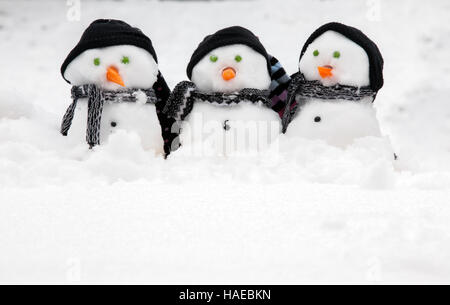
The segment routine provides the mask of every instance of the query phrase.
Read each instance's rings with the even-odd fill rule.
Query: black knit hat
[[[266,58],[269,74],[271,70],[269,56],[269,55],[257,36],[247,29],[237,26],[232,27],[221,30],[214,34],[206,37],[200,44],[192,56],[187,68],[187,74],[190,80],[191,78],[193,69],[202,59],[212,51],[218,48],[236,44],[246,45],[262,55]]]
[[[154,49],[151,40],[140,29],[132,27],[128,24],[119,20],[102,20],[102,19],[93,22],[86,30],[82,36],[80,41],[75,48],[71,51],[61,68],[61,72],[64,79],[69,83],[71,83],[63,76],[70,63],[85,51],[91,49],[122,45],[132,45],[143,49],[147,51],[152,55],[156,62],[158,62],[156,53]]]
[[[330,23],[321,27],[310,36],[303,48],[300,59],[303,57],[309,45],[315,41],[321,35],[329,31],[333,31],[341,34],[354,42],[363,48],[366,52],[369,58],[370,68],[370,87],[376,92],[382,88],[384,84],[383,73],[384,61],[381,52],[375,43],[367,37],[364,33],[357,29],[340,23]]]

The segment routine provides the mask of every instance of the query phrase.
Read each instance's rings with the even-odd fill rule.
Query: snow
[[[399,283],[449,282],[450,208],[450,107],[448,103],[450,64],[446,59],[450,45],[450,26],[444,22],[450,12],[449,1],[439,0],[428,3],[416,0],[380,1],[381,11],[363,1],[309,1],[286,0],[275,9],[272,0],[230,2],[88,1],[82,1],[81,22],[68,22],[66,1],[0,1],[0,53],[3,57],[0,98],[0,282],[37,283],[301,283],[309,282],[328,283]],[[297,70],[299,49],[314,30],[328,21],[339,21],[360,28],[379,45],[386,62],[385,76],[386,82],[375,103],[383,133],[389,136],[400,160],[394,163],[383,138],[362,138],[346,148],[332,147],[321,141],[279,139],[275,144],[278,152],[247,157],[217,158],[178,154],[167,160],[144,148],[136,133],[125,131],[114,133],[106,144],[91,151],[84,145],[73,143],[59,135],[60,120],[70,101],[70,87],[61,79],[59,67],[84,30],[94,20],[101,17],[123,19],[141,28],[151,37],[159,57],[159,67],[172,88],[185,77],[185,69],[193,51],[204,36],[218,29],[237,24],[247,27],[259,35],[264,46],[279,59],[291,74]]]
[[[299,64],[300,71],[303,73],[306,79],[312,81],[317,80],[321,81],[328,86],[339,84],[357,87],[369,86],[370,82],[369,71],[370,67],[368,55],[362,47],[347,38],[341,34],[333,31],[328,31],[319,37],[309,45]],[[319,73],[318,67],[323,67],[330,66],[333,68],[332,72],[333,76],[329,78],[323,79]],[[335,52],[341,53],[339,58],[334,57]],[[314,55],[315,50],[319,52],[318,56]]]
[[[158,66],[152,55],[143,49],[134,46],[126,45],[124,46],[116,46],[99,49],[91,49],[86,51],[81,54],[70,63],[65,72],[65,77],[73,85],[78,85],[95,84],[107,90],[118,90],[123,89],[123,87],[108,81],[106,75],[109,67],[115,67],[118,71],[124,83],[127,88],[144,89],[151,88],[157,80],[158,70]],[[125,56],[130,60],[125,65],[122,61]],[[94,63],[94,59],[99,59],[100,63],[97,67]]]
[[[271,80],[268,69],[267,59],[263,56],[249,47],[244,45],[232,45],[223,47],[213,50],[210,54],[206,56],[194,67],[192,75],[192,80],[201,91],[208,92],[221,92],[230,93],[239,91],[246,88],[251,88],[263,90],[267,90],[270,86]],[[227,81],[222,77],[223,71],[231,67],[236,73],[236,77],[231,80]],[[217,62],[211,62],[210,57],[215,55],[218,59]],[[242,61],[238,62],[234,59],[238,56],[242,56]]]

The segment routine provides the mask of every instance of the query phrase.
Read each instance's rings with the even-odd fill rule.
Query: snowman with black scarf
[[[323,141],[342,148],[352,144],[355,140],[366,137],[383,137],[373,104],[384,83],[383,74],[384,61],[377,45],[358,29],[338,23],[330,23],[321,27],[312,34],[303,47],[299,63],[299,72],[293,75],[289,89],[287,103],[283,119],[283,132],[290,138],[299,137]]]

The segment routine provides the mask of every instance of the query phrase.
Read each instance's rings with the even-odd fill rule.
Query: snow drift
[[[446,282],[450,280],[449,248],[450,148],[449,64],[446,59],[450,42],[450,26],[442,23],[450,12],[447,1],[435,1],[431,4],[413,1],[382,2],[379,19],[369,14],[374,8],[361,1],[312,1],[307,6],[294,0],[285,0],[279,10],[274,10],[272,1],[193,3],[142,1],[83,1],[81,22],[67,22],[67,5],[60,1],[3,1],[0,5],[0,54],[8,60],[2,62],[0,100],[0,282],[53,282],[242,283],[357,282]],[[270,53],[277,56],[289,72],[297,71],[299,48],[315,28],[328,21],[337,20],[362,28],[380,45],[386,61],[386,84],[376,100],[377,113],[385,135],[390,137],[399,160],[395,162],[383,138],[363,138],[345,148],[332,147],[321,141],[279,139],[274,153],[234,158],[204,158],[180,152],[168,159],[145,149],[136,133],[123,131],[115,134],[102,146],[89,150],[84,143],[73,143],[59,134],[60,120],[70,100],[70,88],[59,76],[59,65],[85,27],[93,20],[102,17],[125,19],[144,29],[151,36],[160,58],[160,68],[172,87],[185,78],[185,67],[196,45],[206,33],[234,24],[241,24],[259,33]]]

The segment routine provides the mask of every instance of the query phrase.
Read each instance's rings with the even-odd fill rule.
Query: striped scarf
[[[270,88],[270,93],[269,97],[272,103],[271,107],[274,111],[278,113],[282,119],[286,105],[288,92],[288,88],[291,81],[291,77],[287,73],[280,63],[275,57],[270,57],[271,71],[271,76],[272,82]]]

